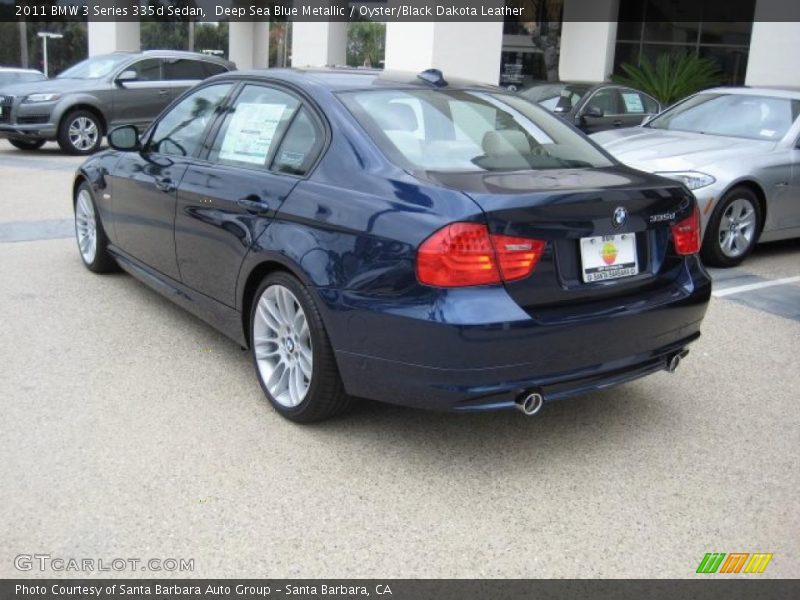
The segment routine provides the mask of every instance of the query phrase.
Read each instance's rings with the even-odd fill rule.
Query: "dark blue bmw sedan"
[[[521,98],[491,87],[450,80],[435,69],[412,76],[357,70],[272,70],[232,73],[212,78],[181,96],[142,134],[128,126],[110,132],[111,149],[90,158],[78,171],[73,188],[76,233],[81,259],[92,272],[122,268],[250,349],[264,394],[279,413],[295,421],[316,421],[344,411],[358,397],[418,407],[462,411],[517,407],[534,415],[544,403],[631,380],[662,369],[674,370],[698,335],[710,294],[710,281],[697,256],[700,243],[698,211],[692,194],[678,183],[624,167],[565,122]]]

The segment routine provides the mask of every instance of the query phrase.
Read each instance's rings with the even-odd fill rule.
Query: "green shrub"
[[[636,88],[655,97],[666,107],[700,90],[719,85],[722,81],[721,72],[717,63],[713,58],[702,58],[689,54],[670,55],[665,53],[659,56],[654,64],[646,57],[642,57],[639,66],[626,63],[621,65],[622,75],[613,75],[612,80],[617,83]]]

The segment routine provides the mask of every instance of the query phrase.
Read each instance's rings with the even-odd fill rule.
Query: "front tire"
[[[45,140],[30,140],[12,139],[8,139],[9,143],[16,148],[20,150],[31,151],[37,150],[45,144]]]
[[[102,124],[99,119],[94,113],[84,110],[77,110],[69,113],[63,118],[59,127],[57,140],[59,145],[64,152],[75,155],[90,155],[99,149],[103,136]]]
[[[756,245],[760,233],[761,211],[758,197],[749,187],[737,186],[728,191],[722,198],[716,207],[709,221],[702,248],[702,258],[706,264],[719,267],[733,267],[739,265],[750,253]]]
[[[119,267],[108,251],[108,241],[99,218],[92,194],[89,185],[84,182],[77,189],[74,206],[75,216],[75,229],[79,252],[84,265],[92,272],[101,273],[116,271]]]
[[[267,276],[257,290],[251,307],[250,330],[251,350],[258,379],[264,393],[277,412],[294,422],[307,423],[327,419],[344,412],[352,406],[353,401],[345,392],[337,367],[333,351],[318,310],[308,290],[294,277],[282,271]]]

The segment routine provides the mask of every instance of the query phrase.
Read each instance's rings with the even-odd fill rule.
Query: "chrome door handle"
[[[155,178],[155,186],[161,191],[166,193],[170,193],[175,191],[175,187],[174,183],[170,178],[166,177],[167,178]]]
[[[256,195],[251,195],[237,200],[237,204],[247,212],[251,214],[258,215],[266,213],[269,209],[269,206]]]
[[[158,91],[159,96],[164,96],[168,94],[168,90],[164,89],[162,89]]]

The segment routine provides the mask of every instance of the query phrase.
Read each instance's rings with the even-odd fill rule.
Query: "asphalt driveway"
[[[83,269],[71,234],[69,186],[78,159],[60,155],[51,144],[37,153],[23,153],[0,141],[0,324],[0,399],[3,415],[0,431],[0,577],[82,575],[16,570],[13,559],[20,554],[47,553],[54,557],[194,559],[194,577],[691,577],[706,552],[774,552],[763,578],[800,576],[800,490],[798,390],[800,383],[800,241],[765,245],[741,269],[715,273],[716,289],[700,340],[675,375],[664,373],[586,397],[549,405],[534,419],[514,411],[480,415],[441,415],[365,402],[348,417],[314,426],[296,426],[280,418],[262,397],[247,352],[127,275],[96,276]],[[122,571],[125,576],[154,575],[143,571]],[[604,340],[587,340],[601,351]]]

